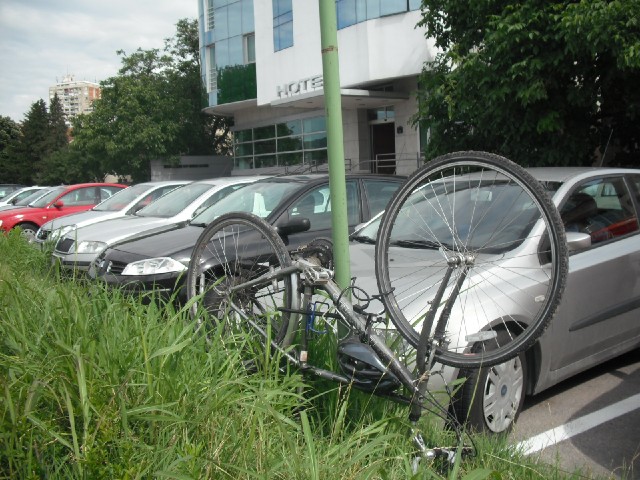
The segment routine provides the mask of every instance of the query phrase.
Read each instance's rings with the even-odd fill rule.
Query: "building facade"
[[[306,0],[198,0],[202,74],[208,93],[208,113],[234,117],[234,168],[239,170],[323,164],[327,162],[327,147],[319,11],[317,2]],[[425,29],[417,26],[421,18],[420,0],[336,0],[345,161],[348,170],[406,174],[416,169],[420,160],[425,134],[413,125],[412,118],[417,110],[416,90],[418,77],[426,61],[432,60],[436,53],[433,41],[427,38]]]
[[[57,95],[61,102],[67,123],[70,124],[72,118],[80,114],[88,113],[93,111],[93,101],[100,98],[101,90],[99,84],[93,82],[83,81],[76,81],[73,75],[66,75],[62,81],[49,88],[49,97],[50,101]]]

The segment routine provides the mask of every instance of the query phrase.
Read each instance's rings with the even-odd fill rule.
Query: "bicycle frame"
[[[397,402],[412,405],[412,411],[421,411],[425,395],[420,386],[428,381],[428,370],[417,377],[402,363],[398,359],[382,337],[369,329],[366,315],[357,312],[348,296],[333,280],[332,271],[304,259],[293,259],[292,265],[284,269],[274,269],[249,281],[232,287],[231,293],[251,287],[269,284],[273,279],[288,275],[292,277],[294,288],[298,288],[298,281],[301,276],[305,291],[302,309],[289,311],[293,314],[288,330],[288,335],[295,335],[300,328],[302,317],[308,313],[309,300],[314,291],[322,290],[326,293],[346,326],[364,342],[370,345],[391,373],[395,375],[409,392],[409,396],[395,393],[376,393],[377,395],[390,398]],[[266,331],[243,312],[238,306],[231,303],[231,306],[237,314],[270,343],[272,347],[280,352],[286,360],[304,372],[310,373],[319,377],[344,384],[352,384],[352,379],[336,372],[318,367],[307,363],[307,351],[306,338],[299,348],[286,350],[270,340]]]

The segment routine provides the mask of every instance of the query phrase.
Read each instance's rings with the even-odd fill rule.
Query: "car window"
[[[231,185],[220,189],[215,192],[200,205],[196,210],[193,215],[194,217],[227,196],[240,188],[245,186],[245,184],[239,184],[235,185]]]
[[[210,189],[214,188],[214,185],[207,183],[196,183],[194,182],[172,191],[163,196],[159,199],[137,212],[136,215],[146,217],[150,217],[169,218],[177,215],[184,210]]]
[[[306,218],[310,220],[311,230],[319,230],[331,228],[332,223],[331,212],[331,202],[329,186],[330,185],[326,184],[315,188],[298,199],[288,210],[289,219],[293,219],[297,217]],[[353,181],[346,182],[347,204],[348,225],[354,225],[358,223],[360,218],[360,205],[358,201],[357,190],[357,184]]]
[[[100,197],[96,198],[96,203],[98,203],[105,200],[109,198],[116,193],[122,190],[123,189],[119,187],[115,187],[107,186],[105,187],[101,187],[97,190]]]
[[[81,206],[92,205],[98,203],[99,197],[99,189],[95,187],[87,187],[83,188],[79,188],[65,194],[58,200],[63,202],[65,206]]]
[[[573,190],[561,208],[560,212],[567,231],[589,233],[593,246],[611,239],[626,235],[638,230],[638,223],[630,192],[625,184],[624,179],[620,177],[608,177],[592,180],[582,184]]]
[[[367,203],[368,203],[371,217],[374,216],[385,209],[391,197],[402,183],[398,182],[391,182],[382,180],[370,179],[364,179],[364,186]]]

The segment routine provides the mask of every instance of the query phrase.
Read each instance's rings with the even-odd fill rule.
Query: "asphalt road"
[[[563,470],[573,473],[577,468],[585,478],[613,478],[640,480],[640,348],[632,352],[587,371],[536,396],[527,399],[522,413],[511,435],[511,440],[526,451]]]

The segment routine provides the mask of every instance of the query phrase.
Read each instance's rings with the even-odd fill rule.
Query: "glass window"
[[[590,181],[581,185],[572,192],[560,209],[561,216],[566,230],[587,233],[591,236],[592,245],[631,233],[638,230],[638,223],[631,195],[622,177],[607,177]]]
[[[302,150],[303,148],[302,136],[297,136],[295,137],[289,137],[279,138],[277,141],[277,152],[289,152],[293,151]]]
[[[208,190],[214,185],[202,183],[190,183],[177,190],[168,193],[148,206],[136,213],[136,215],[144,217],[151,217],[170,218],[180,213]]]
[[[302,133],[302,124],[300,120],[295,120],[297,121],[292,121],[284,123],[278,124],[276,125],[276,129],[278,137],[288,136],[295,135]]]
[[[273,33],[274,43],[274,51],[278,51],[293,46],[293,23],[292,0],[273,0],[273,23],[274,29]]]
[[[45,207],[55,199],[62,193],[63,193],[66,187],[56,187],[51,190],[46,194],[34,201],[30,204],[32,207],[41,208]]]
[[[288,212],[289,218],[293,218],[298,217],[310,219],[311,230],[318,230],[331,229],[332,225],[330,194],[329,185],[325,184],[307,193],[298,200],[289,208]],[[359,223],[360,215],[360,206],[358,201],[357,186],[353,180],[346,183],[348,225],[353,226]]]
[[[238,0],[237,2],[229,4],[228,9],[227,15],[227,19],[228,27],[227,28],[229,37],[237,36],[242,34],[242,8],[241,4]]]
[[[420,0],[409,0],[409,10],[415,10],[420,9],[422,1]]]
[[[238,156],[246,156],[253,155],[253,143],[244,143],[240,144],[236,144],[235,151],[235,155]]]
[[[268,126],[256,128],[254,130],[254,137],[256,140],[261,139],[266,139],[275,138],[275,130],[274,125],[270,125]]]
[[[241,0],[242,10],[242,33],[247,34],[255,30],[254,14],[253,5],[253,0]]]
[[[327,148],[327,137],[325,132],[322,133],[310,134],[305,135],[303,143],[305,150],[308,149]]]
[[[277,165],[277,159],[276,155],[263,155],[254,157],[254,162],[255,168],[259,168],[272,167]]]
[[[347,27],[353,25],[357,23],[356,14],[356,0],[337,0],[336,4],[337,10],[337,28],[339,29]]]
[[[244,142],[253,140],[253,130],[249,129],[247,130],[243,130],[235,132],[234,136],[238,142]]]
[[[256,34],[252,33],[244,36],[244,64],[251,63],[255,63],[256,59],[255,54],[255,35]]]
[[[228,10],[227,6],[216,9],[214,13],[215,19],[215,26],[214,33],[216,40],[221,40],[225,39],[229,37]]]
[[[303,120],[303,130],[305,133],[322,131],[326,131],[326,120],[324,116],[320,117],[315,117]]]
[[[298,165],[303,163],[303,152],[299,151],[298,152],[288,153],[278,153],[278,165],[284,166],[287,165]]]
[[[229,56],[228,65],[242,65],[245,63],[244,60],[243,37],[239,36],[230,38],[228,41],[229,49]]]
[[[255,142],[254,146],[255,154],[276,153],[276,142],[275,138],[270,140],[267,140]]]
[[[407,0],[385,0],[380,2],[380,15],[389,15],[407,11]]]
[[[399,182],[392,182],[380,180],[369,180],[365,179],[363,183],[367,202],[369,207],[371,218],[383,210],[384,210],[394,192],[397,190],[401,183]]]
[[[220,69],[230,65],[229,54],[229,41],[230,40],[227,39],[216,42],[216,50],[215,52],[216,68]]]
[[[93,187],[87,188],[82,188],[71,191],[62,196],[59,200],[63,202],[65,206],[83,206],[90,205],[98,203],[99,199],[99,193],[97,188]]]

